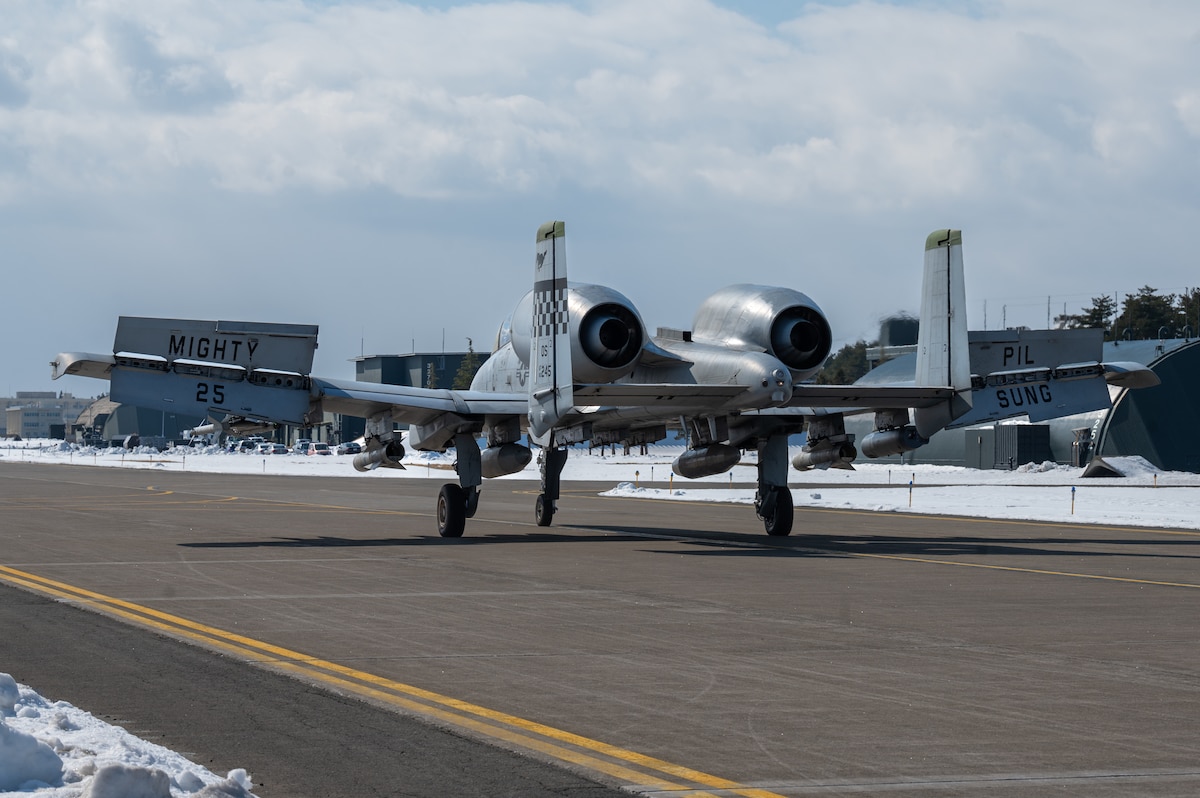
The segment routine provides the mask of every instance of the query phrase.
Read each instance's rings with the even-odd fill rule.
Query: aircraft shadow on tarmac
[[[861,535],[795,534],[786,538],[771,538],[756,534],[663,527],[598,526],[562,526],[563,532],[521,532],[509,534],[486,534],[456,538],[429,536],[378,538],[359,538],[325,535],[310,537],[277,537],[255,540],[185,542],[180,547],[208,549],[302,548],[356,548],[446,545],[455,546],[544,543],[609,543],[669,539],[696,547],[691,550],[644,549],[648,552],[713,556],[795,557],[837,557],[871,554],[899,556],[948,557],[962,556],[1117,557],[1200,560],[1200,538],[1160,540],[1145,538],[1130,539],[958,536],[945,537],[890,535]],[[1127,551],[1126,547],[1139,547],[1142,551]]]
[[[584,535],[546,533],[516,533],[509,534],[466,536],[459,538],[443,538],[439,536],[417,536],[402,538],[354,538],[322,535],[313,537],[279,537],[257,540],[225,541],[197,541],[177,544],[182,547],[212,549],[269,548],[341,548],[439,545],[460,546],[491,544],[541,543],[550,542],[606,542],[639,539],[629,535],[622,536],[618,534]]]
[[[1193,539],[1154,540],[1146,538],[1128,539],[1076,539],[1045,537],[1012,538],[972,536],[935,537],[926,536],[794,534],[786,538],[765,538],[760,535],[652,528],[591,526],[591,530],[603,530],[641,537],[684,537],[698,548],[692,551],[662,550],[658,553],[717,556],[806,557],[835,557],[862,554],[937,557],[970,556],[1123,557],[1165,559],[1200,559],[1200,537]],[[1134,546],[1153,551],[1121,551],[1125,547]],[[1177,547],[1191,547],[1195,553],[1180,552]],[[746,543],[743,548],[732,544]]]

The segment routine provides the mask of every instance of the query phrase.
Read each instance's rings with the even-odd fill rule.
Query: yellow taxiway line
[[[312,656],[14,568],[0,565],[0,581],[94,610],[223,651],[259,664],[394,706],[423,717],[464,729],[485,737],[600,773],[638,791],[666,791],[689,798],[716,798],[710,790],[746,798],[783,798],[777,793],[745,786],[733,781],[538,723]]]

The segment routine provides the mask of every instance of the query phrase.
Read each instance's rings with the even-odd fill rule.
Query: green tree
[[[816,384],[851,384],[869,372],[866,354],[868,343],[860,339],[857,343],[845,345],[835,354],[828,358],[825,365],[815,378]]]
[[[1179,316],[1177,334],[1182,335],[1186,331],[1191,338],[1200,337],[1200,288],[1185,289],[1177,298],[1177,309]]]
[[[1173,294],[1159,295],[1156,289],[1149,286],[1144,286],[1135,294],[1126,295],[1122,311],[1113,324],[1113,337],[1119,339],[1129,336],[1134,339],[1147,339],[1160,337],[1160,330],[1168,337],[1174,335],[1179,324],[1180,315],[1176,307],[1176,298]]]
[[[481,360],[478,354],[474,351],[472,339],[467,337],[468,345],[468,352],[463,358],[452,384],[453,390],[462,390],[469,389],[473,379],[480,367]]]
[[[1098,328],[1106,330],[1106,338],[1111,339],[1111,322],[1117,310],[1117,302],[1115,298],[1106,295],[1098,297],[1093,297],[1091,306],[1083,309],[1081,314],[1070,316],[1068,322],[1068,328]]]

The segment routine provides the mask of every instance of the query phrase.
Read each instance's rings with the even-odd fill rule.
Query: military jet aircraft
[[[824,364],[834,341],[828,320],[812,298],[788,288],[743,284],[720,289],[701,304],[691,330],[649,330],[631,300],[610,287],[567,282],[565,224],[555,220],[537,230],[533,285],[499,329],[494,350],[467,391],[428,389],[322,378],[310,374],[318,328],[306,325],[120,317],[112,354],[62,353],[52,363],[54,377],[71,374],[110,379],[113,401],[172,412],[207,414],[225,432],[243,432],[273,424],[313,425],[328,411],[366,418],[366,449],[353,460],[358,470],[402,466],[405,450],[398,424],[408,424],[407,445],[422,452],[456,449],[458,482],[442,485],[437,498],[437,527],[443,537],[459,537],[478,508],[482,480],[523,471],[537,448],[541,482],[534,515],[538,525],[549,526],[557,509],[561,473],[572,445],[641,445],[665,439],[669,430],[685,434],[688,448],[673,463],[674,473],[691,479],[729,471],[747,450],[757,454],[756,512],[769,535],[789,535],[793,526],[793,503],[788,484],[788,436],[807,431],[807,441],[792,463],[797,469],[848,467],[858,453],[842,422],[846,413],[875,412],[875,430],[859,442],[864,455],[876,457],[912,450],[971,410],[973,391],[987,389],[989,375],[972,377],[968,356],[961,236],[958,230],[937,230],[927,238],[915,382],[895,385],[816,385],[808,382]],[[1103,397],[1068,403],[1060,414],[1080,412],[1083,404],[1107,401],[1104,364],[1075,364],[1069,378],[1099,384]],[[1044,368],[1006,371],[1003,380],[1053,382],[1056,374]]]

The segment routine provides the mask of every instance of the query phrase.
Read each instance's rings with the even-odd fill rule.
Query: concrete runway
[[[794,536],[768,539],[749,507],[597,497],[611,485],[568,484],[553,528],[532,525],[535,484],[491,481],[464,539],[437,538],[432,513],[439,482],[368,478],[263,477],[0,463],[1,582],[26,584],[44,595],[121,616],[126,626],[111,671],[87,646],[75,645],[88,614],[3,591],[2,628],[22,627],[20,649],[6,636],[1,667],[50,697],[98,708],[49,687],[72,680],[61,674],[94,668],[103,712],[124,711],[218,771],[244,765],[255,775],[255,724],[240,724],[220,750],[242,755],[211,765],[219,735],[177,740],[211,708],[185,702],[118,711],[121,685],[187,692],[160,632],[221,652],[223,688],[243,695],[265,668],[300,680],[273,679],[275,701],[288,706],[289,745],[273,745],[263,796],[332,794],[310,753],[333,697],[390,741],[391,719],[421,719],[401,756],[369,749],[346,768],[374,760],[411,770],[413,788],[349,794],[467,795],[449,782],[448,769],[468,786],[497,771],[482,754],[420,743],[420,734],[467,736],[513,767],[551,765],[581,779],[548,785],[546,772],[514,776],[477,794],[604,795],[592,782],[654,795],[1200,795],[1200,533],[797,509]]]

